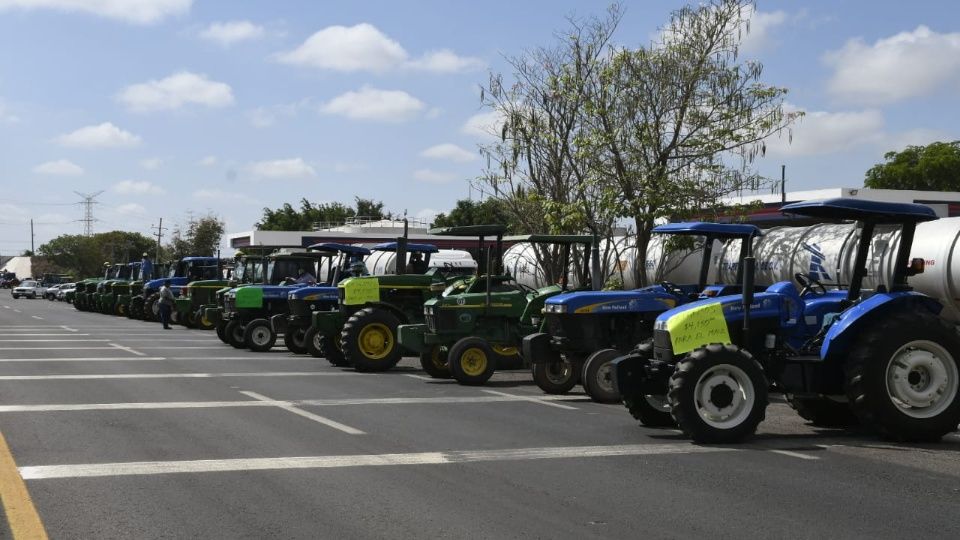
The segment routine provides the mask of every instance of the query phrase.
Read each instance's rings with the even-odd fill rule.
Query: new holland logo
[[[823,265],[826,258],[818,244],[808,244],[804,242],[801,247],[811,254],[810,267],[809,265],[808,275],[815,280],[820,281],[833,281]]]

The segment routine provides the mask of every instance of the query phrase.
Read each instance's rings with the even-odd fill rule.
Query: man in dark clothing
[[[172,311],[175,304],[175,298],[170,287],[170,280],[165,280],[159,292],[160,297],[159,306],[159,315],[164,329],[172,329],[169,325]]]

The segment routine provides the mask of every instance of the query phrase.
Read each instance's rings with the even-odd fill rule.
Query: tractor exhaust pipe
[[[754,280],[756,259],[752,255],[743,259],[744,270],[743,275],[744,278],[742,299],[743,305],[743,317],[742,338],[741,342],[744,347],[750,347],[750,317],[751,307],[754,297]]]

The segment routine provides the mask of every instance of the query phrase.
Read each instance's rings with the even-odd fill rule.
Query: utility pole
[[[31,254],[35,254],[34,237],[35,239],[34,232],[34,222],[32,218],[30,220],[31,248]]]
[[[155,226],[151,225],[151,229],[156,229],[155,235],[157,240],[156,243],[156,248],[155,263],[158,264],[160,263],[161,248],[161,243],[163,232],[167,228],[162,226],[162,216],[159,220],[159,224]]]
[[[84,212],[84,217],[80,220],[84,225],[84,236],[92,236],[92,228],[93,224],[96,220],[93,215],[93,206],[96,202],[95,198],[105,191],[101,191],[91,194],[87,194],[75,191],[75,193],[83,199],[79,204],[83,206]]]

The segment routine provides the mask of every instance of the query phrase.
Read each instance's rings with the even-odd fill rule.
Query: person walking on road
[[[164,329],[172,329],[169,325],[172,310],[175,304],[174,294],[170,288],[170,280],[165,280],[159,292],[160,297],[159,306],[159,313]]]

